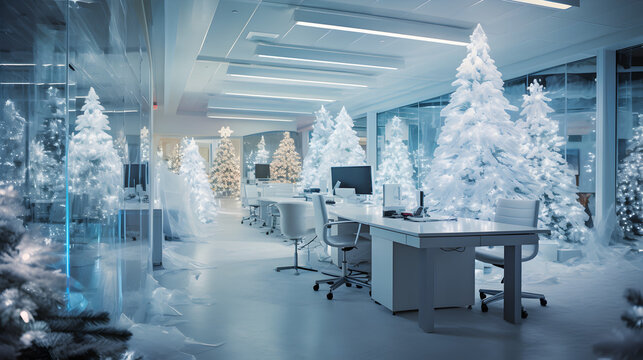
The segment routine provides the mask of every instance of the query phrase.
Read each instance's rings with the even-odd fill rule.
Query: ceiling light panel
[[[286,95],[266,94],[252,93],[230,92],[225,92],[224,95],[234,96],[249,97],[253,97],[269,99],[279,99],[299,101],[324,102],[332,102],[336,99],[319,98],[315,98],[295,96]]]
[[[258,44],[254,54],[261,58],[268,59],[292,61],[311,64],[312,63],[334,67],[340,66],[341,67],[380,70],[396,70],[404,67],[404,60],[398,57],[382,56],[367,54],[316,49],[310,48],[290,46],[285,46],[269,44]]]
[[[215,95],[208,98],[208,108],[214,110],[232,112],[236,113],[241,112],[258,116],[267,116],[265,115],[277,116],[310,115],[318,108],[317,104],[313,104],[306,102],[296,102],[248,97],[231,97],[223,95]]]
[[[296,9],[293,18],[296,25],[323,29],[358,33],[378,36],[452,45],[464,46],[468,44],[471,29],[445,25],[419,22],[385,17],[380,17],[361,14],[311,10],[307,9]]]
[[[315,86],[345,88],[367,88],[371,80],[367,77],[353,74],[298,70],[270,67],[261,67],[241,65],[230,65],[227,70],[228,80],[243,81],[264,82],[282,84]]]
[[[285,122],[292,122],[295,120],[291,119],[278,118],[266,117],[246,116],[224,115],[219,115],[208,112],[207,117],[215,119],[234,120],[257,121]]]
[[[510,0],[510,1],[546,7],[563,10],[571,8],[572,6],[579,7],[580,5],[580,0]]]

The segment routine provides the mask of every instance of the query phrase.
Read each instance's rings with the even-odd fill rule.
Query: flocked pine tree
[[[301,165],[300,156],[295,147],[294,139],[290,137],[290,132],[284,132],[284,137],[281,141],[277,149],[274,153],[272,162],[270,164],[270,175],[272,179],[278,182],[289,183],[294,183],[298,181],[301,173]]]
[[[87,311],[79,313],[66,312],[64,293],[65,286],[68,280],[65,274],[55,269],[61,263],[61,259],[54,255],[57,251],[50,239],[42,238],[36,233],[27,231],[18,217],[24,212],[20,205],[22,200],[16,191],[10,188],[0,188],[0,330],[0,352],[2,359],[123,359],[127,348],[127,341],[131,336],[130,332],[109,326],[109,315],[105,313],[95,313]]]
[[[511,120],[507,110],[516,110],[503,95],[503,83],[501,76],[489,54],[488,40],[482,28],[479,24],[471,35],[467,50],[467,55],[457,70],[457,79],[452,83],[457,88],[451,95],[450,103],[442,110],[441,115],[446,118],[438,139],[438,146],[435,151],[429,175],[425,179],[425,193],[429,210],[438,211],[463,217],[492,219],[497,199],[535,198],[534,183],[528,173],[527,162],[520,153],[520,141],[522,136]]]
[[[48,97],[42,113],[42,123],[37,133],[30,143],[29,170],[29,176],[31,184],[30,191],[34,199],[44,199],[51,200],[63,198],[65,190],[64,161],[66,136],[65,115],[65,99],[60,96],[58,88],[49,87],[47,91]]]
[[[634,129],[634,135],[628,142],[628,146],[626,150],[626,156],[619,165],[617,178],[618,180],[616,201],[617,205],[617,214],[619,223],[624,232],[625,238],[632,239],[643,236],[643,115],[639,115],[639,120],[640,124]]]
[[[552,231],[550,238],[562,242],[586,242],[591,234],[585,224],[588,217],[578,199],[574,176],[560,152],[560,148],[564,145],[564,139],[558,135],[558,122],[552,119],[547,115],[555,111],[547,104],[550,100],[543,91],[543,86],[535,80],[528,88],[528,94],[523,95],[522,118],[516,125],[527,137],[521,147],[523,154],[529,163],[529,173],[540,187],[540,224]]]
[[[114,146],[112,136],[105,131],[110,130],[108,118],[101,112],[105,109],[100,105],[99,98],[92,86],[81,110],[84,113],[77,117],[75,131],[69,142],[68,170],[70,185],[70,193],[78,195],[87,195],[90,200],[89,215],[102,217],[116,214],[122,197],[122,162]]]
[[[191,203],[196,207],[195,212],[200,222],[207,223],[214,221],[216,214],[216,205],[213,193],[208,182],[208,177],[205,168],[205,161],[199,152],[198,146],[194,140],[190,138],[184,138],[181,145],[182,153],[182,157],[179,174],[182,175],[189,186]]]
[[[257,146],[257,148],[256,155],[254,159],[254,164],[268,164],[270,160],[270,154],[266,149],[266,145],[265,140],[263,134]]]
[[[20,188],[24,182],[24,178],[25,168],[24,163],[25,159],[24,142],[24,133],[26,121],[16,109],[13,101],[7,100],[4,106],[4,117],[1,128],[0,135],[0,185],[12,185],[17,188]]]
[[[128,145],[126,137],[123,130],[121,128],[118,135],[114,141],[114,146],[122,162],[125,164],[129,163],[129,145]]]
[[[140,131],[140,159],[141,163],[149,163],[150,159],[150,135],[149,131],[146,126],[143,126]]]
[[[409,155],[408,146],[403,142],[402,138],[401,119],[395,115],[388,125],[386,144],[382,156],[382,162],[378,169],[375,184],[375,194],[379,203],[381,203],[382,193],[382,186],[385,184],[399,184],[400,186],[402,203],[409,209],[417,206],[416,186],[413,177],[414,170]]]
[[[322,152],[322,160],[318,172],[320,178],[325,177],[330,182],[330,168],[334,166],[353,166],[365,164],[365,153],[359,142],[359,138],[355,130],[353,130],[354,123],[343,106],[341,111],[335,118],[335,124],[332,133],[328,136],[328,141]],[[332,188],[332,183],[327,185]]]
[[[235,154],[234,146],[230,137],[233,131],[228,127],[222,127],[219,131],[221,137],[221,141],[216,151],[210,171],[210,182],[214,191],[220,196],[238,196],[240,192],[240,170],[239,157]]]
[[[315,112],[316,119],[313,128],[307,153],[304,159],[301,180],[303,187],[312,187],[319,186],[320,172],[319,172],[322,161],[324,157],[324,149],[333,130],[334,126],[333,120],[329,112],[322,105],[319,110]]]
[[[167,160],[167,164],[169,169],[173,172],[177,174],[178,174],[181,166],[181,162],[183,153],[181,148],[181,144],[175,144],[175,145]]]

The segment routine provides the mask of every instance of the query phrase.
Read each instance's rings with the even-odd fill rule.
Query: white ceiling
[[[556,10],[501,0],[353,0],[349,1],[261,0],[178,0],[151,3],[158,18],[159,6],[163,6],[163,35],[164,59],[155,62],[156,99],[160,109],[157,115],[160,132],[180,131],[185,128],[182,124],[192,118],[203,126],[211,121],[213,127],[202,131],[214,134],[220,124],[238,125],[252,131],[291,129],[311,124],[313,111],[323,104],[336,112],[343,104],[354,117],[368,111],[380,111],[447,92],[466,48],[458,46],[299,26],[294,24],[293,15],[296,9],[348,12],[419,22],[439,24],[471,30],[479,22],[488,35],[493,57],[506,78],[545,68],[575,57],[580,58],[593,55],[598,47],[630,41],[642,35],[643,0],[582,0],[579,8]],[[260,57],[256,53],[260,44],[273,44],[306,49],[374,55],[403,64],[398,71]],[[293,123],[281,122],[207,119],[208,103],[218,109],[209,109],[210,114],[218,116],[290,119]],[[330,102],[275,99],[227,95],[231,92],[335,100]],[[366,85],[362,87],[279,81],[265,77],[278,77]],[[220,108],[262,109],[267,111],[233,110]],[[270,112],[281,108],[293,113]],[[254,76],[230,76],[229,72]],[[349,59],[355,55],[339,54]]]

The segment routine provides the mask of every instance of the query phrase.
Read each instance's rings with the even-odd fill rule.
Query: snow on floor
[[[322,274],[304,272],[298,277],[287,271],[276,273],[273,267],[292,264],[293,246],[276,235],[266,236],[265,230],[239,223],[243,213],[237,201],[224,200],[218,216],[216,229],[198,239],[165,243],[164,261],[171,261],[176,271],[155,271],[155,278],[166,288],[178,291],[191,301],[180,301],[172,307],[182,314],[174,323],[181,332],[199,342],[223,345],[216,347],[196,347],[190,351],[198,359],[425,359],[429,358],[560,359],[593,359],[591,345],[608,337],[614,330],[623,328],[619,315],[627,308],[622,292],[628,287],[643,288],[643,256],[612,249],[603,255],[600,262],[568,264],[551,263],[539,257],[523,266],[523,291],[544,292],[550,304],[542,308],[536,300],[523,300],[530,316],[521,325],[513,325],[502,320],[502,302],[491,304],[488,313],[481,313],[478,299],[472,309],[444,309],[436,311],[436,333],[422,333],[417,325],[417,312],[404,312],[395,316],[371,300],[367,289],[343,288],[336,291],[334,301],[326,300],[324,291],[312,292],[314,280],[321,278]],[[501,288],[502,269],[493,268],[488,275],[476,270],[476,288]],[[311,266],[325,271],[338,272],[333,265],[317,262],[311,253]],[[309,259],[305,250],[300,255],[300,261],[305,262]]]

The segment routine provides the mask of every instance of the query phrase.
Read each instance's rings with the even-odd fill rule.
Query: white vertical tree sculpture
[[[403,136],[401,126],[401,119],[395,115],[388,125],[389,129],[385,147],[382,156],[383,160],[377,172],[375,184],[375,193],[377,198],[381,201],[382,193],[382,186],[385,184],[399,184],[401,189],[401,195],[402,203],[409,209],[417,205],[416,197],[416,187],[413,178],[414,170],[409,155],[408,147],[402,140]]]
[[[467,55],[457,70],[457,78],[452,84],[457,88],[451,95],[451,101],[440,113],[446,118],[440,134],[429,174],[424,185],[429,209],[459,216],[484,219],[492,219],[497,200],[501,198],[535,198],[534,183],[529,175],[526,161],[520,152],[520,141],[522,136],[511,121],[507,110],[518,110],[503,96],[503,83],[501,76],[489,54],[488,40],[482,28],[479,24],[471,35],[467,50]]]
[[[270,172],[271,178],[278,182],[290,183],[294,183],[298,181],[301,173],[301,165],[300,156],[296,150],[295,147],[294,139],[290,137],[290,132],[284,132],[284,136],[273,156],[273,160],[270,165]]]
[[[198,146],[193,138],[183,138],[181,145],[182,156],[179,173],[187,183],[190,190],[190,201],[200,222],[207,223],[213,222],[217,212],[215,198],[208,182],[208,178],[205,167],[205,161],[199,152]]]
[[[263,134],[257,146],[257,150],[256,155],[254,159],[254,164],[268,164],[270,160],[270,155],[268,151],[266,149],[266,145],[265,140]]]
[[[110,130],[108,117],[103,114],[104,108],[100,105],[99,98],[92,86],[81,110],[83,113],[77,117],[75,131],[69,142],[68,169],[70,188],[70,193],[78,195],[86,195],[91,199],[89,211],[93,214],[103,217],[116,214],[122,197],[122,170],[123,164],[114,146],[112,136],[105,131]]]
[[[639,125],[634,128],[634,135],[628,142],[628,146],[626,150],[626,156],[618,167],[616,209],[619,223],[627,239],[635,239],[643,236],[643,116],[639,114]]]
[[[330,168],[334,166],[348,166],[363,165],[366,163],[364,150],[359,143],[359,138],[355,130],[353,130],[354,123],[343,106],[340,112],[335,119],[335,125],[332,132],[328,137],[328,141],[322,152],[322,160],[318,172],[318,177],[330,180]]]
[[[149,131],[146,126],[143,126],[140,131],[140,159],[141,163],[148,163],[150,160],[150,135]]]
[[[235,152],[234,146],[230,137],[233,131],[228,127],[222,127],[219,131],[222,138],[220,143],[216,151],[210,173],[210,182],[213,190],[220,196],[238,196],[240,192],[240,161],[238,156]]]
[[[560,152],[560,148],[564,145],[564,139],[558,135],[559,126],[557,121],[550,118],[548,114],[555,111],[547,104],[550,100],[543,91],[543,86],[535,80],[528,88],[528,94],[523,95],[522,118],[516,124],[526,136],[521,148],[523,154],[530,164],[529,169],[529,174],[540,186],[539,197],[541,202],[539,219],[541,225],[551,230],[550,238],[562,242],[586,242],[591,234],[585,224],[588,217],[578,199],[574,176]]]
[[[319,186],[320,174],[320,167],[325,156],[324,151],[334,127],[334,122],[329,112],[322,105],[319,110],[315,112],[316,119],[313,128],[307,153],[304,159],[301,179],[303,187],[312,187]]]
[[[13,101],[7,100],[4,106],[4,118],[0,133],[0,185],[12,185],[17,188],[24,183],[24,177],[25,169],[24,162],[25,158],[24,143],[24,133],[26,121],[16,109]]]

